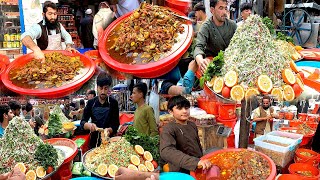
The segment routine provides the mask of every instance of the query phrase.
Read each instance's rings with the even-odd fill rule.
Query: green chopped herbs
[[[268,75],[272,80],[275,86],[281,86],[283,83],[281,72],[281,70],[291,67],[289,65],[290,60],[285,58],[280,52],[266,25],[262,21],[261,17],[257,15],[251,15],[244,23],[242,26],[238,27],[228,47],[225,51],[224,56],[224,65],[222,69],[222,75],[224,75],[231,70],[235,70],[239,75],[239,81],[243,86],[248,87],[254,87],[257,81],[258,75]]]
[[[139,145],[143,147],[144,149],[144,150],[148,151],[153,155],[153,159],[157,162],[159,162],[160,158],[159,147],[159,135],[153,137],[138,133],[136,129],[132,126],[129,126],[124,136],[126,140],[130,142],[133,146],[135,145]]]
[[[39,165],[35,159],[35,153],[38,146],[43,143],[41,139],[35,135],[34,130],[30,126],[28,122],[23,119],[19,117],[14,117],[9,123],[5,131],[3,138],[0,138],[0,174],[10,172],[17,163],[22,162],[27,165],[29,169],[34,170]]]
[[[35,158],[41,166],[43,166],[46,170],[49,166],[56,167],[58,164],[58,155],[57,151],[52,145],[48,144],[40,144],[37,148],[35,154]]]
[[[60,134],[62,134],[62,127],[63,129],[61,121],[59,117],[59,115],[55,114],[50,114],[48,125],[49,133],[48,135],[50,139],[51,138]]]
[[[277,39],[280,40],[286,41],[291,43],[294,44],[295,44],[293,38],[290,36],[288,36],[282,33],[283,32],[278,32],[277,35]]]
[[[205,81],[210,81],[211,78],[215,76],[220,76],[221,74],[221,70],[224,64],[224,52],[222,51],[220,51],[217,56],[213,58],[213,59],[209,64],[206,71],[202,77],[201,76],[200,82],[200,86],[203,87]]]
[[[266,25],[269,30],[270,34],[273,35],[275,34],[274,25],[273,21],[268,17],[264,17],[262,20],[262,22]]]

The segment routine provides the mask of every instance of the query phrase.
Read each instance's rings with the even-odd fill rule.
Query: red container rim
[[[232,152],[236,151],[237,152],[241,151],[246,150],[256,153],[257,153],[262,156],[262,157],[268,161],[269,166],[271,170],[269,177],[268,176],[267,180],[271,180],[275,179],[275,178],[277,174],[276,166],[272,159],[266,155],[260,152],[248,149],[240,148],[229,148],[227,149],[223,149],[216,151],[215,151],[204,156],[200,158],[201,160],[206,159],[208,159],[213,156],[220,153],[228,152]],[[190,175],[194,177],[195,179],[196,175],[195,171],[190,171]]]
[[[6,64],[4,62],[0,61],[0,77],[3,73],[4,71],[5,73],[6,68]]]
[[[2,80],[4,85],[10,90],[23,95],[28,95],[40,97],[53,98],[62,97],[69,94],[71,90],[72,91],[78,89],[94,75],[95,69],[95,63],[89,58],[88,57],[78,53],[74,54],[67,51],[46,51],[48,50],[42,52],[47,53],[56,52],[60,52],[65,55],[72,56],[80,56],[81,61],[83,62],[85,67],[85,71],[86,71],[80,78],[72,80],[71,82],[58,88],[38,89],[29,89],[20,87],[13,84],[9,77],[9,74],[12,69],[23,66],[25,64],[33,59],[33,53],[27,54],[17,58],[8,66],[6,70],[2,75]]]
[[[313,166],[309,164],[303,163],[294,163],[290,165],[288,169],[290,173],[290,174],[294,174],[298,175],[294,172],[297,170],[301,170],[301,168],[310,170],[311,172],[312,170],[312,174],[316,174],[313,172],[317,172],[317,174],[315,175],[312,176],[314,177],[307,177],[310,178],[318,177],[320,176],[319,169],[318,169]]]
[[[237,117],[230,119],[223,119],[219,117],[217,117],[217,121],[224,122],[230,122],[237,121]]]
[[[1,54],[0,55],[0,63],[3,62],[6,66],[10,64],[10,60],[8,56]]]
[[[73,153],[68,157],[66,157],[63,163],[64,164],[68,163],[68,162],[72,161],[77,154],[78,152],[78,148],[75,142],[72,140],[65,138],[51,138],[53,139],[48,139],[43,141],[46,142],[54,146],[55,144],[60,145],[59,142],[65,142],[69,144],[72,144],[72,147],[68,146],[66,147],[69,147],[73,149]]]
[[[105,63],[112,68],[121,72],[132,74],[138,77],[149,78],[154,78],[163,75],[168,72],[161,72],[165,69],[173,69],[177,62],[180,58],[188,49],[192,42],[193,30],[191,21],[186,21],[187,28],[184,30],[188,32],[186,32],[185,39],[180,42],[181,46],[166,57],[155,62],[144,64],[132,65],[119,62],[110,56],[105,46],[109,35],[112,31],[114,29],[134,12],[131,12],[124,15],[117,19],[113,22],[106,28],[104,32],[101,40],[98,45],[100,54]],[[182,16],[185,16],[185,14],[177,10],[171,8],[165,7]],[[173,66],[172,68],[169,66]]]
[[[297,175],[291,174],[283,174],[279,175],[280,176],[276,179],[279,180],[289,180],[287,179],[294,180],[301,180],[301,177]]]

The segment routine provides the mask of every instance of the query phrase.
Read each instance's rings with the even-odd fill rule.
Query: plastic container
[[[228,120],[236,118],[236,104],[231,104],[219,103],[219,117],[222,121],[223,119]]]
[[[290,120],[289,123],[290,127],[297,127],[304,122],[301,121],[299,120]]]
[[[191,0],[165,0],[165,6],[175,9],[179,11],[180,11],[186,15],[188,14],[188,10],[191,4]]]
[[[300,121],[306,121],[307,119],[307,114],[305,113],[299,113],[298,116]]]
[[[122,125],[128,122],[132,122],[134,119],[134,114],[121,113],[119,118],[120,120],[120,125]]]
[[[293,120],[294,116],[294,113],[292,112],[286,112],[285,115],[285,119],[289,120]]]
[[[235,148],[235,133],[234,135],[233,131],[227,139],[227,147],[230,148]]]
[[[309,127],[313,129],[317,129],[318,125],[318,122],[306,122],[306,123]]]
[[[222,120],[219,116],[217,119],[217,122],[219,122],[223,124],[228,127],[232,128],[232,130],[235,126],[237,121],[237,118],[227,120],[223,119]]]
[[[285,115],[284,117],[285,113],[283,112],[279,112],[278,116],[279,114],[279,119],[284,119]]]
[[[210,100],[206,102],[207,107],[207,111],[205,111],[209,114],[212,114],[218,116],[219,114],[219,110],[218,112],[219,107],[219,103],[215,100]]]
[[[62,180],[68,180],[72,178],[72,172],[71,171],[67,169],[68,170],[64,170],[59,172],[60,178]]]
[[[94,74],[95,70],[95,65],[93,61],[87,57],[83,55],[78,53],[76,54],[70,53],[67,51],[42,51],[45,53],[60,52],[65,55],[72,56],[80,56],[80,58],[84,65],[84,71],[82,75],[68,82],[67,84],[57,88],[38,89],[34,89],[22,88],[13,84],[9,77],[9,74],[12,69],[18,68],[23,66],[34,58],[32,53],[25,55],[21,56],[16,59],[11,63],[10,64],[2,75],[2,79],[3,83],[8,89],[17,93],[21,95],[27,95],[50,99],[62,97],[71,94],[81,88],[83,84],[89,80]]]
[[[301,177],[297,175],[289,174],[281,174],[277,176],[276,180],[301,180]]]
[[[308,117],[308,122],[316,122],[317,116],[312,114],[309,114]]]
[[[312,165],[317,168],[319,164],[320,156],[317,152],[316,152],[308,149],[300,148],[296,150],[294,160],[295,163],[304,163]],[[301,152],[307,152],[313,155],[312,157],[304,156],[306,155],[301,154]]]
[[[4,71],[5,73],[6,68],[6,64],[5,63],[0,61],[0,77],[3,73]]]
[[[288,169],[290,173],[290,174],[294,174],[300,176],[301,179],[306,180],[306,179],[309,180],[319,180],[320,176],[319,175],[319,170],[311,165],[310,164],[300,163],[294,163],[290,165]],[[295,173],[298,171],[309,171],[311,172],[313,176],[312,177],[308,177],[300,175],[301,174]]]
[[[263,153],[267,155],[273,160],[275,164],[279,166],[284,167],[291,161],[293,160],[295,153],[295,151],[298,147],[298,140],[290,139],[277,136],[275,136],[267,134],[254,139],[255,149],[256,150]],[[288,145],[286,147],[270,143],[264,141],[272,141],[278,143],[284,144]]]
[[[212,152],[200,158],[203,160],[204,159],[209,159],[214,156],[220,153],[227,152],[237,152],[245,150],[251,151],[260,155],[265,159],[268,161],[270,169],[270,174],[267,180],[274,180],[276,176],[277,171],[276,170],[276,166],[274,162],[266,155],[262,153],[255,151],[246,149],[238,148],[230,148],[226,149],[223,149]],[[202,169],[198,169],[195,171],[191,171],[190,174],[192,176],[195,178],[199,175],[202,174]]]
[[[303,135],[302,141],[300,145],[303,146],[307,145],[312,139],[315,133],[314,131],[313,133],[305,135]],[[278,130],[280,131],[290,131],[294,133],[299,129],[296,127],[283,127]]]
[[[164,172],[166,173],[161,173],[160,175],[160,179],[163,180],[176,180],[180,179],[187,180],[194,180],[194,178],[193,177],[189,175],[184,173],[174,172]]]
[[[0,65],[2,61],[7,67],[10,63],[10,61],[9,57],[4,55],[0,54]]]
[[[102,39],[99,43],[99,52],[104,62],[110,67],[118,71],[134,75],[134,76],[142,78],[152,78],[159,77],[167,73],[173,69],[178,64],[180,59],[183,55],[188,49],[191,44],[193,35],[193,31],[192,24],[189,20],[185,22],[185,31],[181,36],[181,40],[175,44],[177,48],[170,51],[166,57],[160,59],[156,62],[152,62],[145,64],[132,65],[118,62],[117,60],[110,56],[106,47],[106,43],[109,38],[110,33],[119,25],[133,13],[131,12],[122,16],[111,23],[106,29],[103,34]],[[184,14],[174,9],[170,9],[174,12],[180,15],[184,16]]]

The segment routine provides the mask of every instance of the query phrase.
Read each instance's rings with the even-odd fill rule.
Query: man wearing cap
[[[110,23],[114,20],[115,14],[111,9],[107,3],[108,2],[101,2],[99,6],[99,10],[98,13],[94,16],[93,23],[94,23],[93,25],[92,32],[94,37],[94,41],[93,46],[97,49],[98,44],[98,40],[99,38]]]
[[[130,12],[138,8],[140,4],[140,1],[138,0],[110,0],[110,6],[113,11],[114,11],[117,18],[121,17],[121,16]]]
[[[251,15],[252,11],[252,5],[249,3],[244,3],[240,5],[241,16],[242,20],[237,23],[237,27],[238,26],[242,25],[247,18]]]
[[[92,10],[90,8],[85,11],[85,18],[84,18],[80,21],[81,27],[81,40],[84,48],[93,48],[93,44],[94,38],[92,31],[93,21]]]
[[[205,21],[207,18],[206,12],[205,11],[205,7],[202,2],[197,3],[194,7],[193,10],[195,13],[196,20],[197,22],[195,30],[195,32],[196,34],[199,30],[201,26]]]
[[[64,39],[66,44],[66,50],[70,52],[78,52],[72,47],[73,43],[71,35],[67,32],[63,26],[58,22],[57,17],[57,6],[50,1],[45,1],[43,8],[43,20],[39,23],[32,26],[29,30],[22,34],[21,39],[23,44],[28,48],[32,50],[34,54],[34,58],[42,61],[42,63],[45,59],[44,52],[43,54],[42,50],[63,50],[62,43],[62,39]],[[37,44],[33,41],[33,40],[37,40]]]

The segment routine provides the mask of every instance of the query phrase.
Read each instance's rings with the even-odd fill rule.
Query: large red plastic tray
[[[111,57],[106,48],[106,43],[110,33],[121,23],[133,13],[131,12],[119,18],[109,25],[103,34],[102,39],[99,43],[99,51],[101,56],[106,64],[112,68],[121,72],[131,74],[137,77],[144,78],[154,78],[159,77],[167,73],[175,67],[178,63],[183,54],[187,51],[192,41],[193,30],[192,25],[190,21],[186,21],[185,32],[185,37],[179,42],[180,46],[177,50],[172,51],[164,58],[160,59],[156,62],[152,62],[147,64],[143,64],[133,65],[122,63],[119,62],[112,57]],[[174,9],[168,8],[172,11],[182,16],[186,16],[183,13]]]
[[[94,74],[95,70],[95,63],[89,58],[88,57],[81,54],[74,54],[70,53],[67,51],[57,51],[63,53],[64,55],[73,56],[80,56],[80,58],[84,65],[85,69],[83,75],[75,79],[74,79],[67,84],[57,88],[37,89],[31,89],[19,87],[12,83],[12,82],[9,77],[9,72],[13,69],[21,67],[33,59],[33,55],[32,53],[30,54],[24,55],[16,59],[9,65],[4,73],[2,73],[2,81],[5,86],[10,90],[20,94],[25,95],[34,96],[42,98],[49,98],[49,99],[62,97],[70,94],[81,88],[83,84],[89,80]],[[50,53],[55,51],[42,51],[45,53]]]
[[[245,150],[251,151],[260,155],[265,159],[267,160],[270,168],[270,174],[267,180],[271,180],[275,179],[275,178],[277,174],[276,166],[272,159],[266,155],[260,152],[246,149],[240,148],[230,148],[226,149],[222,149],[217,151],[215,151],[206,155],[200,158],[203,160],[204,159],[209,159],[214,156],[220,153],[229,152],[237,152]],[[202,169],[198,169],[195,171],[191,171],[190,174],[192,176],[195,178],[196,178],[196,174],[202,173]]]
[[[0,77],[2,74],[6,69],[6,64],[4,62],[0,61]]]
[[[320,48],[313,48],[311,49],[304,49],[300,51],[299,51],[301,55],[301,52],[318,52],[319,53],[320,52]],[[303,58],[305,59],[312,60],[316,60],[320,61],[320,55],[318,55],[314,54],[317,55],[315,57],[311,56],[305,56],[304,54]]]

